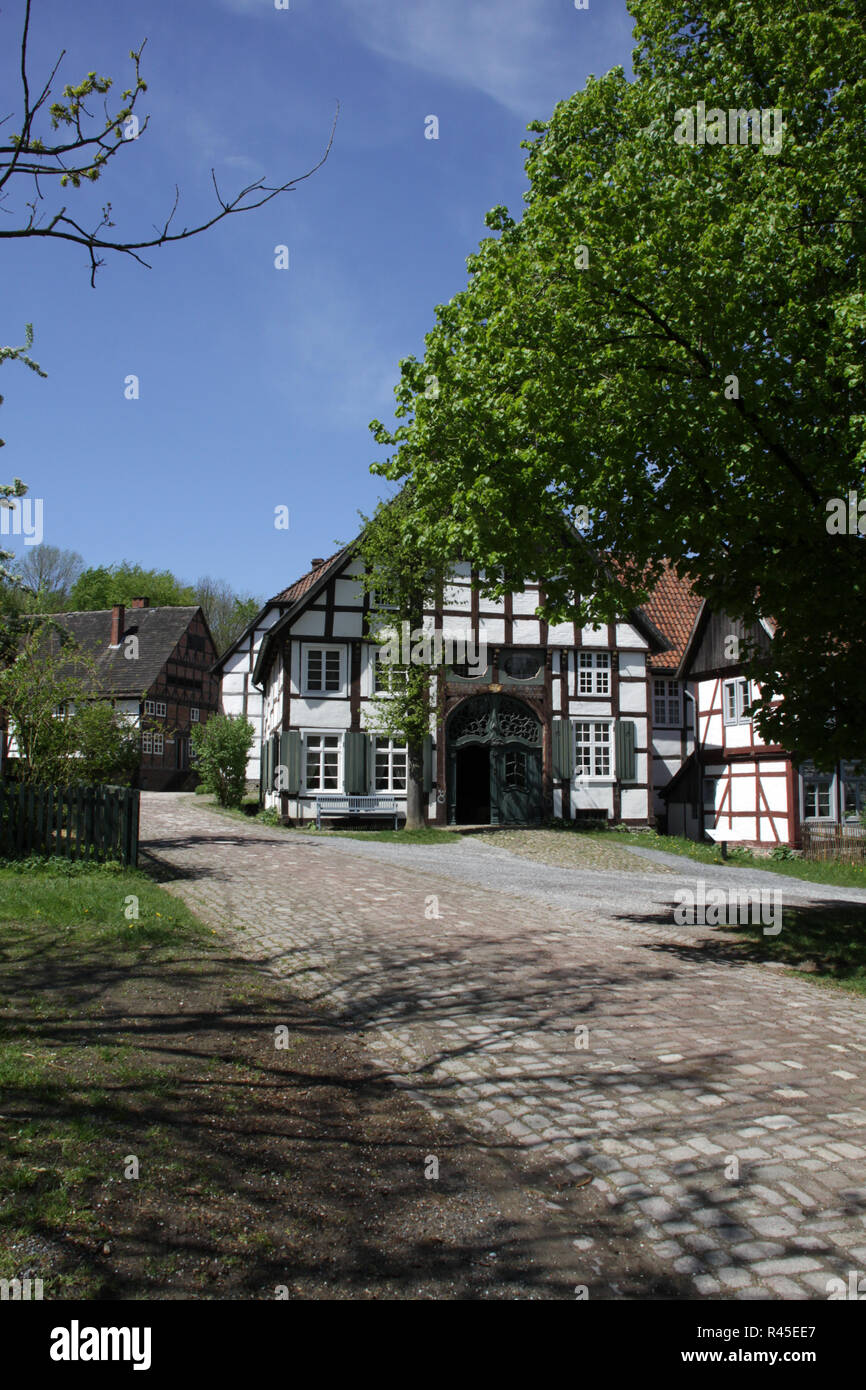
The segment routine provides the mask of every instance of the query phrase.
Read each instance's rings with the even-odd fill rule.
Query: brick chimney
[[[120,604],[112,606],[110,647],[118,647],[121,643],[125,625],[125,609],[123,604]]]
[[[311,562],[311,569],[314,571],[321,567],[325,563],[324,558],[313,558]]]
[[[150,601],[148,597],[133,597],[131,600],[131,609],[138,609],[149,608],[150,604]]]

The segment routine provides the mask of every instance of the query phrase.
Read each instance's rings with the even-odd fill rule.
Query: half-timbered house
[[[697,737],[678,771],[660,793],[667,807],[667,832],[763,848],[779,845],[801,846],[803,826],[856,824],[866,803],[866,778],[853,761],[839,764],[832,772],[820,773],[809,764],[797,765],[787,750],[762,738],[752,719],[752,706],[759,692],[744,672],[742,656],[746,637],[762,653],[771,649],[773,626],[769,620],[748,628],[702,602],[675,676],[691,693],[697,713]]]
[[[652,814],[652,757],[648,659],[670,645],[645,611],[636,611],[611,624],[580,626],[570,621],[551,625],[536,616],[543,594],[533,584],[496,602],[481,596],[478,578],[466,564],[457,563],[437,605],[424,614],[424,630],[446,642],[462,642],[482,654],[476,666],[458,660],[439,668],[441,717],[431,717],[425,780],[427,818],[433,823],[525,823],[549,817],[594,817],[635,826],[646,825]],[[389,793],[403,801],[406,790],[406,749],[397,741],[375,735],[369,706],[382,695],[376,660],[381,648],[370,636],[371,597],[361,582],[362,564],[350,546],[299,582],[297,595],[275,620],[255,630],[223,660],[223,706],[228,712],[238,697],[237,676],[249,676],[262,693],[261,781],[263,801],[293,821],[314,817],[320,795]]]

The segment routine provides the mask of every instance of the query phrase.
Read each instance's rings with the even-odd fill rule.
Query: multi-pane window
[[[154,715],[158,717],[166,717],[167,707],[165,702],[150,700],[145,700],[144,705],[144,710],[145,714]]]
[[[326,647],[307,647],[304,651],[304,692],[311,694],[322,694],[339,693],[342,688],[342,662],[343,652],[340,647]]]
[[[190,714],[190,718],[191,722],[199,722],[200,713],[199,708],[195,707],[191,707]]]
[[[804,818],[809,819],[831,819],[831,778],[808,779],[804,784]]]
[[[391,739],[385,738],[375,738],[374,778],[376,792],[405,792],[407,784],[407,748]]]
[[[340,735],[320,735],[308,734],[306,738],[305,761],[305,782],[308,791],[340,791],[340,762],[341,740]]]
[[[575,768],[578,776],[595,777],[611,777],[611,734],[612,726],[609,722],[589,721],[575,721]]]
[[[377,646],[373,651],[374,694],[394,692],[406,689],[407,674],[405,667],[383,660],[383,649]]]
[[[142,740],[142,753],[149,754],[162,755],[164,751],[164,735],[160,733],[154,733],[150,731],[143,731],[141,736]]]
[[[748,680],[740,677],[723,682],[723,713],[724,723],[729,725],[749,722],[751,718],[751,709]]]
[[[610,671],[611,661],[610,654],[606,652],[595,652],[580,650],[578,654],[578,694],[604,696],[610,694]]]
[[[653,684],[653,719],[656,727],[678,727],[681,723],[681,687],[679,681],[660,678],[655,678]]]

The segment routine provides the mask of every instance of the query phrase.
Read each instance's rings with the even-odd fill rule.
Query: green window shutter
[[[553,717],[552,722],[552,767],[554,780],[571,780],[574,768],[573,747],[571,725],[568,719]]]
[[[367,779],[367,759],[368,737],[363,732],[350,731],[345,734],[344,747],[344,790],[346,795],[366,795],[368,790]]]
[[[429,794],[432,789],[434,777],[434,741],[432,736],[429,735],[425,737],[423,747],[423,790],[425,794]]]
[[[266,788],[266,770],[267,745],[263,740],[260,744],[260,789],[263,794]]]
[[[275,740],[274,735],[269,735],[267,742],[266,781],[265,786],[268,791],[273,790],[275,774]]]
[[[300,789],[301,747],[300,733],[296,731],[284,731],[280,734],[279,763],[284,769],[282,790],[289,795],[296,796]]]
[[[636,737],[636,727],[634,721],[628,720],[618,720],[616,726],[616,767],[618,780],[626,782],[634,781],[636,776],[636,755],[635,751]]]

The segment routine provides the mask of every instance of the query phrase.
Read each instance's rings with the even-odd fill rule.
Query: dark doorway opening
[[[457,750],[456,759],[456,824],[490,824],[490,748],[486,745],[471,744]]]

